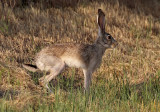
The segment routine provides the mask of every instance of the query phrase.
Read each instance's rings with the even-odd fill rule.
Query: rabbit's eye
[[[112,38],[109,34],[108,39],[110,40]]]

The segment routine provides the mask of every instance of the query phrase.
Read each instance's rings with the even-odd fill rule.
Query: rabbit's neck
[[[103,56],[103,55],[105,52],[105,51],[107,48],[102,45],[103,44],[99,42],[101,41],[96,41],[94,44],[96,47],[99,54]]]

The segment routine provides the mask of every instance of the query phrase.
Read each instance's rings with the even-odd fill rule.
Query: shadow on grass
[[[157,18],[159,18],[160,16],[160,14],[158,13],[160,9],[159,6],[160,6],[160,2],[157,0],[68,0],[70,1],[62,0],[47,0],[47,3],[46,0],[40,0],[42,1],[36,0],[25,0],[19,1],[21,0],[15,0],[13,3],[9,1],[8,2],[3,0],[2,1],[2,7],[4,7],[6,3],[9,7],[16,9],[14,8],[18,7],[22,7],[23,8],[31,5],[35,7],[41,7],[42,9],[53,8],[51,7],[58,8],[64,8],[69,7],[74,9],[77,8],[78,5],[87,6],[92,3],[94,2],[101,3],[108,3],[114,5],[118,3],[120,7],[123,6],[127,7],[129,9],[133,10],[138,14],[140,12],[142,12],[148,15],[152,15]]]
[[[0,90],[0,99],[3,98],[6,100],[13,100],[15,97],[16,96],[21,92],[15,90],[9,89],[11,90]]]
[[[58,77],[54,79],[50,82],[50,85],[54,91],[56,87],[60,87],[58,88],[62,89],[67,92],[71,90],[79,90],[83,88],[83,84],[82,81],[83,83],[83,78],[79,77],[74,78],[76,77],[69,77],[66,75],[59,75]]]
[[[50,81],[49,85],[52,90],[53,90],[54,92],[57,87],[63,90],[64,91],[70,91],[72,89],[77,90],[83,88],[83,84],[82,81],[83,83],[83,78],[78,75],[80,74],[75,73],[71,73],[71,74],[64,72],[66,73],[62,73],[54,78],[54,79]],[[32,73],[34,72],[28,72],[29,75],[30,73],[31,78],[34,82],[35,85],[39,85],[39,79],[45,75],[48,75],[49,73],[50,72],[44,73],[46,72],[38,72]]]

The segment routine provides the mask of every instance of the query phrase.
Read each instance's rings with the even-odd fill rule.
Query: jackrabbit
[[[39,79],[40,83],[40,84],[44,86],[51,92],[51,91],[48,86],[48,83],[56,76],[60,74],[65,67],[66,66],[80,68],[82,68],[84,75],[84,87],[87,92],[91,83],[91,81],[92,73],[99,67],[101,63],[102,57],[106,49],[111,47],[113,45],[117,45],[117,41],[108,33],[105,32],[105,16],[104,12],[100,9],[98,9],[98,16],[97,21],[99,29],[98,33],[98,37],[96,41],[92,45],[84,44],[76,44],[78,43],[72,44],[56,44],[49,47],[47,47],[43,49],[37,54],[35,59],[36,65],[24,64],[23,63],[23,67],[31,71],[35,72],[38,70],[44,71],[48,71],[51,73]]]

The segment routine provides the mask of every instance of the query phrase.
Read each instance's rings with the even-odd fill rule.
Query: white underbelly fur
[[[73,58],[69,57],[63,57],[62,59],[65,63],[67,66],[72,67],[81,68],[85,68],[85,64],[80,60],[72,57]]]

